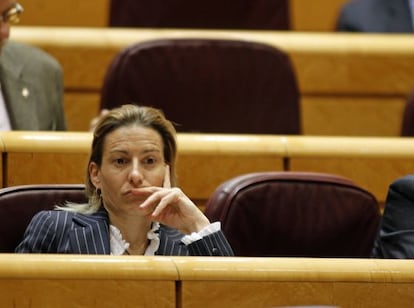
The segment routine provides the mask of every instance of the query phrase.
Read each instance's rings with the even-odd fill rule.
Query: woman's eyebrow
[[[118,149],[114,148],[116,149],[111,149],[110,148],[109,153],[113,154],[114,153],[120,153],[124,154],[128,153],[128,151],[123,149]]]
[[[162,152],[161,149],[153,147],[149,148],[146,148],[139,152],[141,154],[156,153],[160,153]],[[109,150],[109,153],[114,154],[112,153],[117,153],[126,154],[130,153],[130,151],[125,149],[115,149],[117,148]]]
[[[149,149],[144,149],[142,152],[143,154],[156,152],[157,153],[161,153],[161,150],[158,148],[147,148]]]

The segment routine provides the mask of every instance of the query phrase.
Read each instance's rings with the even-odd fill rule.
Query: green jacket
[[[66,130],[66,124],[62,100],[63,94],[63,76],[60,64],[52,57],[40,49],[20,43],[9,41],[2,47],[0,58],[0,80],[1,88],[8,111],[11,124],[13,130],[43,130],[47,131],[62,130]]]

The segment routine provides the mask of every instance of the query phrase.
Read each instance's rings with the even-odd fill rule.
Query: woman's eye
[[[115,162],[117,165],[121,165],[125,164],[126,161],[124,160],[126,159],[120,158],[116,159],[115,158]]]
[[[156,163],[156,159],[154,158],[149,158],[145,159],[145,164],[150,165],[152,165]]]

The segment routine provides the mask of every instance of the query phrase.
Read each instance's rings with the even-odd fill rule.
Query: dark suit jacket
[[[63,84],[62,71],[58,62],[48,54],[37,48],[16,42],[9,41],[3,47],[0,58],[0,81],[11,124],[13,130],[66,130],[66,124],[64,114],[62,97],[63,89]]]
[[[370,32],[395,33],[413,32],[413,25],[408,0],[353,0],[343,6],[338,19],[336,27],[338,31]]]
[[[23,241],[16,247],[16,252],[25,253],[60,253],[83,254],[110,254],[109,219],[106,210],[102,207],[97,213],[90,215],[86,215],[65,211],[42,211],[35,215],[29,225],[25,233]],[[232,250],[224,235],[221,231],[212,234],[187,246],[180,241],[184,235],[176,230],[161,225],[159,230],[160,246],[155,255],[172,255],[213,256],[229,256],[233,255]]]
[[[372,256],[378,258],[414,258],[414,174],[395,180],[390,186],[388,192],[382,220],[380,226],[379,232],[375,241]]]

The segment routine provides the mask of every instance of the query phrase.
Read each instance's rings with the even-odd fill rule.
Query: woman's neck
[[[151,222],[144,218],[140,219],[142,217],[128,217],[124,218],[114,217],[109,214],[110,223],[119,229],[124,240],[129,243],[129,247],[126,253],[133,255],[142,255],[144,254],[149,243],[147,236],[147,234],[151,227]]]

